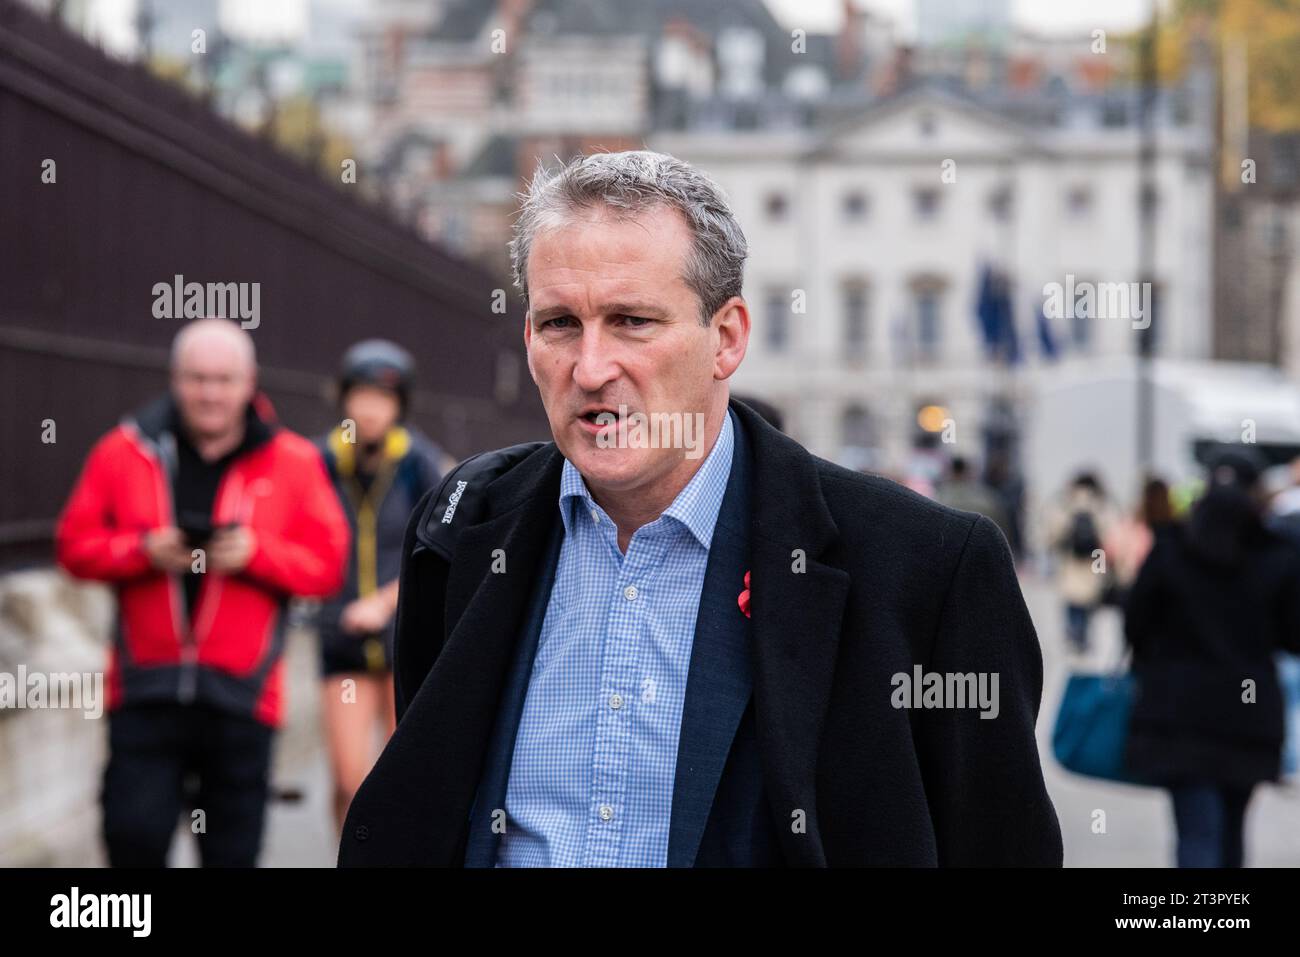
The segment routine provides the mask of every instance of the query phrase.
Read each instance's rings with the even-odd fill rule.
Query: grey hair
[[[528,257],[537,233],[563,225],[575,211],[604,206],[632,219],[640,212],[659,206],[671,207],[682,214],[693,236],[693,246],[686,258],[683,279],[700,301],[701,323],[707,326],[718,309],[731,298],[742,294],[744,262],[747,256],[747,242],[722,191],[712,179],[688,163],[667,154],[648,151],[629,151],[579,156],[551,173],[540,167],[524,193],[519,194],[521,207],[509,248],[514,283],[527,305],[529,298],[527,279]]]

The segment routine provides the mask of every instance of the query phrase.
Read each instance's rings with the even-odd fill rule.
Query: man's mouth
[[[618,418],[618,410],[607,406],[592,405],[581,410],[578,415],[578,420],[585,431],[595,434],[613,426]]]

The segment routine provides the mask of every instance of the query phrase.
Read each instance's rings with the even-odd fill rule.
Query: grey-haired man
[[[469,458],[415,510],[405,542],[396,642],[398,729],[350,808],[340,851],[341,865],[590,866],[1060,865],[1063,852],[1057,819],[1044,787],[1033,731],[1041,692],[1041,654],[1003,537],[988,519],[939,506],[882,479],[856,474],[814,457],[729,396],[728,381],[744,358],[752,320],[741,291],[746,242],[722,194],[706,175],[670,155],[633,152],[589,156],[533,179],[511,244],[517,281],[528,308],[523,337],[554,439]]]

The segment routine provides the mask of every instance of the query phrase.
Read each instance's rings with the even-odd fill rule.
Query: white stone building
[[[852,466],[903,472],[918,434],[918,410],[930,405],[929,426],[949,425],[950,453],[982,458],[985,427],[1005,412],[1021,420],[1032,407],[1037,382],[1058,369],[1041,352],[1036,315],[1046,283],[1129,283],[1138,280],[1140,183],[1137,130],[1072,120],[1049,127],[1027,126],[935,88],[920,88],[884,102],[833,128],[817,131],[655,135],[649,145],[696,163],[726,190],[751,246],[745,289],[755,322],[750,348],[733,388],[769,399],[786,413],[788,431],[817,453]],[[1165,123],[1159,129],[1155,174],[1157,353],[1169,358],[1192,359],[1210,356],[1212,295],[1211,228],[1213,183],[1205,138],[1192,127]],[[988,359],[975,313],[984,263],[1003,269],[1013,282],[1014,319],[1024,360],[1009,367]],[[1132,319],[1098,317],[1050,322],[1063,364],[1077,365],[1136,351]]]

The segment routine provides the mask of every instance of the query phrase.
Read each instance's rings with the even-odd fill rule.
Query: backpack
[[[1092,559],[1096,551],[1102,548],[1099,532],[1093,514],[1089,510],[1080,509],[1073,514],[1065,542],[1066,549],[1071,556],[1080,559]]]

